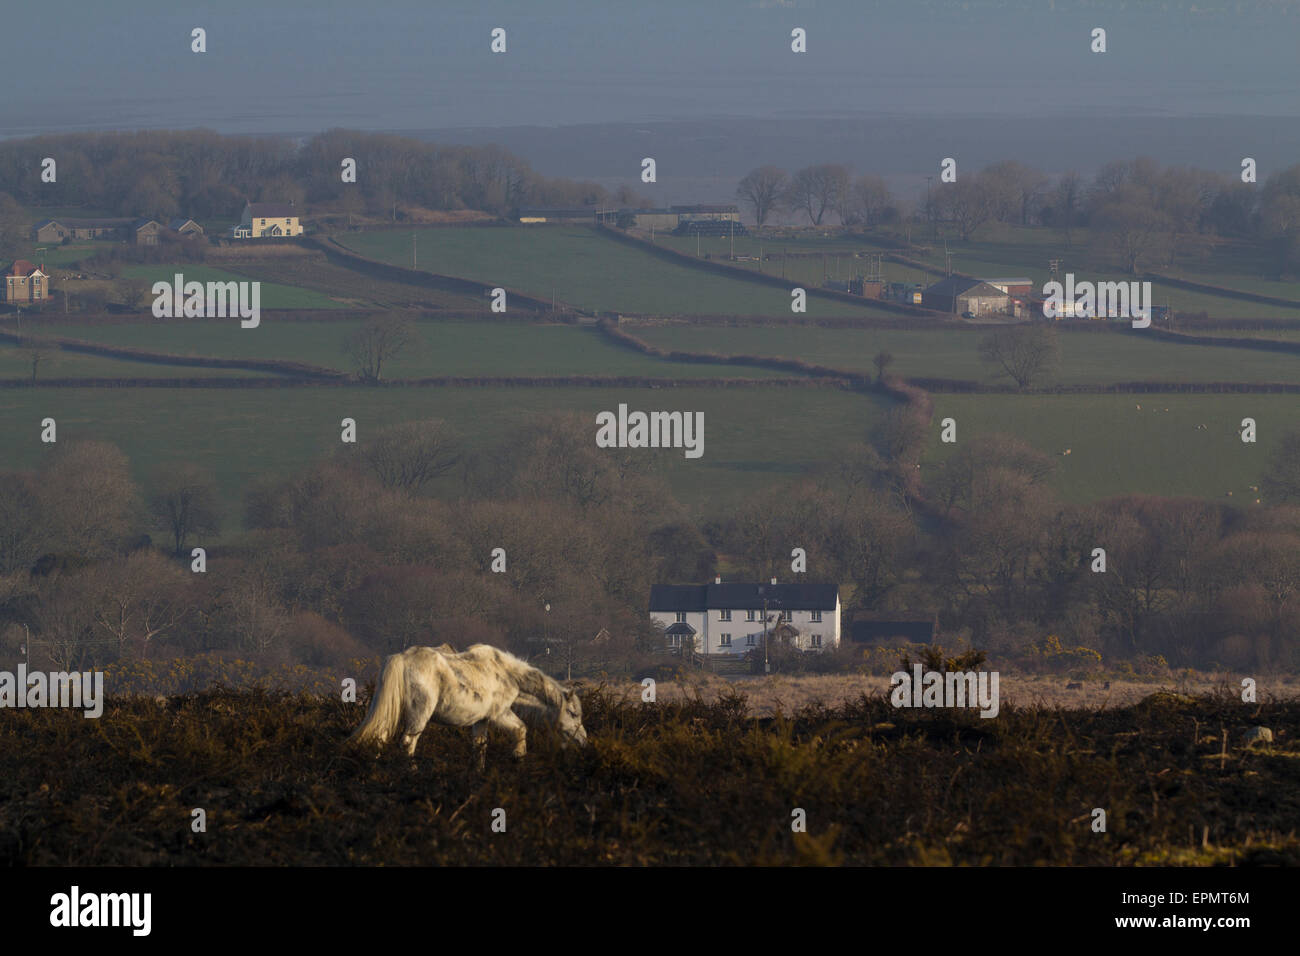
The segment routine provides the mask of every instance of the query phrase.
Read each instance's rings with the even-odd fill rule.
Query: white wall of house
[[[650,612],[651,619],[667,627],[682,620],[696,629],[696,652],[701,653],[742,655],[756,647],[762,648],[764,628],[761,608],[725,611],[713,609],[706,612]],[[791,611],[790,623],[800,632],[799,647],[803,650],[826,650],[838,647],[841,639],[841,605],[838,596],[834,610],[817,611]],[[774,619],[768,626],[768,630],[775,628],[780,621]],[[769,609],[769,615],[776,615],[776,610]],[[820,645],[814,640],[820,637]]]

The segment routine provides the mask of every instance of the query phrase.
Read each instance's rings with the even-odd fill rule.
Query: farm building
[[[76,219],[46,219],[34,224],[32,231],[34,241],[41,243],[54,243],[69,240],[104,239],[122,240],[128,238],[135,220],[124,218]]]
[[[521,223],[588,222],[592,221],[595,216],[596,210],[592,207],[541,207],[523,208],[519,210],[518,218]]]
[[[138,245],[158,245],[159,237],[165,228],[154,219],[140,218],[133,222],[131,228],[132,241]]]
[[[191,219],[181,218],[175,218],[170,220],[167,227],[169,230],[182,236],[203,236],[204,232],[203,227]]]
[[[1033,283],[1031,279],[1023,277],[1017,278],[987,278],[982,281],[997,288],[1015,298],[1023,299],[1033,294]]]
[[[48,276],[43,270],[27,260],[17,259],[4,272],[3,301],[10,304],[28,304],[46,299],[49,295]]]
[[[278,238],[300,236],[303,232],[298,211],[294,207],[292,203],[258,203],[246,202],[240,223],[231,229],[231,238]]]
[[[924,289],[922,296],[922,306],[937,311],[978,316],[994,313],[1007,313],[1010,308],[1010,297],[1008,293],[980,280],[950,276]]]
[[[678,214],[669,209],[639,209],[626,211],[632,216],[632,223],[635,227],[643,229],[653,229],[663,231],[670,231],[676,228],[679,223]]]
[[[738,223],[740,219],[740,213],[738,207],[732,204],[696,204],[694,205],[680,205],[670,207],[670,211],[678,216],[678,224],[693,221],[733,221]]]
[[[651,588],[649,611],[652,620],[664,626],[669,647],[693,646],[696,653],[741,655],[761,645],[765,629],[771,639],[774,628],[785,626],[791,647],[815,651],[838,646],[840,639],[840,603],[838,587],[832,583],[778,584],[774,578],[770,583],[723,583],[719,577],[710,585],[657,585]]]

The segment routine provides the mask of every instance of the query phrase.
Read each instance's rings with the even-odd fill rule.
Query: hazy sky
[[[651,121],[713,116],[753,117],[836,116],[882,113],[915,116],[1227,115],[1300,116],[1300,6],[1294,0],[1225,2],[979,0],[683,0],[525,0],[521,2],[413,0],[112,0],[45,0],[0,30],[0,69],[8,94],[0,102],[0,135],[66,130],[204,126],[226,132],[312,132],[338,126],[378,130]],[[1095,25],[1108,29],[1108,53],[1089,53],[1089,33]],[[508,53],[489,53],[489,33],[496,25],[507,29]],[[790,52],[790,29],[808,30],[808,54]],[[208,53],[190,53],[190,29],[207,29]]]

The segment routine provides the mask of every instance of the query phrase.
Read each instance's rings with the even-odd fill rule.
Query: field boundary
[[[133,361],[149,364],[161,364],[191,367],[226,368],[260,371],[313,380],[325,379],[350,378],[348,373],[335,369],[284,360],[262,359],[230,359],[152,352],[121,346],[114,346],[74,339],[39,335],[34,336],[3,330],[0,334],[0,338],[20,346],[33,341],[65,351]]]
[[[620,230],[599,223],[594,227],[597,233],[677,264],[748,282],[789,290],[799,287],[795,282],[737,267],[713,260],[704,260],[630,235]],[[851,304],[866,309],[874,308],[915,317],[930,317],[946,314],[885,300],[873,299],[818,287],[801,287],[812,297]]]
[[[172,378],[46,378],[32,382],[23,378],[0,379],[0,388],[152,388],[225,389],[322,387],[371,389],[465,387],[504,387],[537,388],[545,387],[640,388],[847,388],[848,384],[842,378],[801,376],[789,378],[664,378],[638,376],[468,377],[448,376],[389,380],[376,384],[362,383],[350,377],[325,379],[274,376],[248,377],[226,377]]]
[[[329,261],[364,274],[417,286],[464,294],[488,296],[494,288],[505,288],[511,306],[520,304],[529,311],[552,313],[552,303],[506,287],[464,278],[411,269],[364,256],[344,246],[331,236],[306,238],[304,244],[324,252]]]

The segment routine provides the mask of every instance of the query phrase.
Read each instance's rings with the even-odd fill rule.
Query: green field
[[[931,331],[852,329],[689,326],[634,327],[633,334],[661,348],[691,351],[787,357],[874,375],[873,357],[883,349],[894,354],[893,372],[906,377],[933,377],[995,382],[993,368],[979,358],[978,344],[988,333],[986,329],[947,328]],[[1130,381],[1195,382],[1238,381],[1300,383],[1300,355],[1235,348],[1179,344],[1142,338],[1139,334],[1073,332],[1060,334],[1062,361],[1056,381],[1062,384],[1106,384]]]
[[[732,246],[728,237],[700,237],[696,237],[665,235],[655,239],[655,243],[692,256],[709,256],[726,264],[771,276],[783,277],[806,288],[821,287],[825,279],[846,280],[864,275],[870,266],[869,256],[882,255],[882,248],[845,239],[834,240],[817,237],[795,241],[769,240],[759,236],[737,237],[734,242],[735,255],[740,258],[733,262],[728,261]],[[883,281],[931,284],[938,278],[924,271],[894,262],[881,261]]]
[[[322,255],[307,256],[280,256],[251,261],[240,259],[237,268],[239,274],[265,282],[276,282],[322,293],[342,306],[385,309],[403,309],[412,308],[487,313],[489,304],[486,297],[430,288],[363,275],[351,269],[330,262]]]
[[[600,234],[588,227],[542,227],[434,229],[416,230],[419,266],[424,270],[502,285],[549,301],[552,297],[581,309],[669,314],[791,315],[789,292],[668,262]],[[411,265],[411,229],[349,235],[339,240],[362,255],[405,266]],[[809,316],[894,315],[868,306],[810,298],[807,304]]]
[[[717,365],[663,361],[613,344],[594,328],[555,324],[421,321],[417,324],[421,347],[392,361],[384,373],[393,379],[444,376],[649,376],[665,378],[755,378],[788,377],[792,374],[747,366]],[[237,321],[160,321],[90,325],[51,323],[42,327],[52,335],[173,354],[224,358],[288,360],[351,371],[340,345],[348,334],[361,326],[362,320],[315,322],[278,321],[265,317],[256,329],[243,329]]]
[[[42,357],[37,372],[37,380],[75,378],[164,378],[245,377],[266,374],[248,370],[209,368],[150,363],[91,355],[61,350],[47,350]],[[30,380],[32,375],[30,351],[7,342],[0,342],[0,379],[15,379]]]
[[[60,441],[91,439],[115,443],[129,456],[138,479],[147,486],[153,475],[187,461],[210,469],[216,474],[232,518],[240,513],[243,490],[260,476],[297,473],[340,449],[340,419],[355,418],[362,442],[369,430],[400,421],[439,417],[456,424],[471,450],[496,446],[541,411],[577,412],[591,419],[594,442],[596,413],[627,403],[631,409],[704,411],[705,419],[704,455],[688,461],[679,450],[645,450],[662,464],[673,490],[683,502],[713,512],[726,508],[774,481],[784,481],[830,459],[838,442],[866,431],[888,405],[887,400],[831,388],[436,388],[357,388],[303,387],[286,389],[120,389],[0,390],[0,435],[9,468],[30,467],[51,451],[33,425],[48,415],[58,421]],[[458,492],[460,486],[450,477],[444,491]]]
[[[215,267],[195,264],[177,264],[173,265],[143,265],[126,267],[121,271],[124,277],[143,280],[152,283],[160,281],[171,283],[177,273],[183,274],[184,281],[212,282],[247,281],[250,277]],[[344,307],[340,302],[315,290],[262,281],[260,292],[260,307],[264,309],[335,309]],[[151,292],[146,305],[152,304],[153,297]]]
[[[1061,259],[1061,273],[1074,273],[1077,281],[1130,281],[1133,277],[1118,273],[1109,257],[1092,246],[1087,229],[1074,230],[1071,244],[1067,244],[1062,230],[1000,226],[987,228],[970,241],[934,239],[913,233],[913,241],[929,251],[912,251],[909,256],[937,268],[947,269],[946,252],[951,254],[952,271],[982,277],[1029,277],[1039,291],[1050,278],[1049,258]],[[1245,256],[1235,247],[1228,247],[1221,257],[1169,267],[1159,262],[1143,262],[1142,268],[1184,279],[1300,300],[1300,284],[1268,281],[1259,275],[1257,259]],[[1251,302],[1217,295],[1184,290],[1154,282],[1151,290],[1155,305],[1170,305],[1176,313],[1206,312],[1209,316],[1269,319],[1300,317],[1300,309]]]
[[[1300,397],[1293,395],[1193,395],[1171,394],[1037,396],[935,394],[935,419],[927,462],[942,459],[958,446],[939,443],[940,420],[949,416],[956,420],[958,444],[981,434],[1000,432],[1017,435],[1060,463],[1053,483],[1068,500],[1081,501],[1126,494],[1206,497],[1245,507],[1253,504],[1257,486],[1279,437],[1300,424]],[[1243,443],[1238,435],[1243,417],[1256,420],[1259,440],[1254,444]]]

